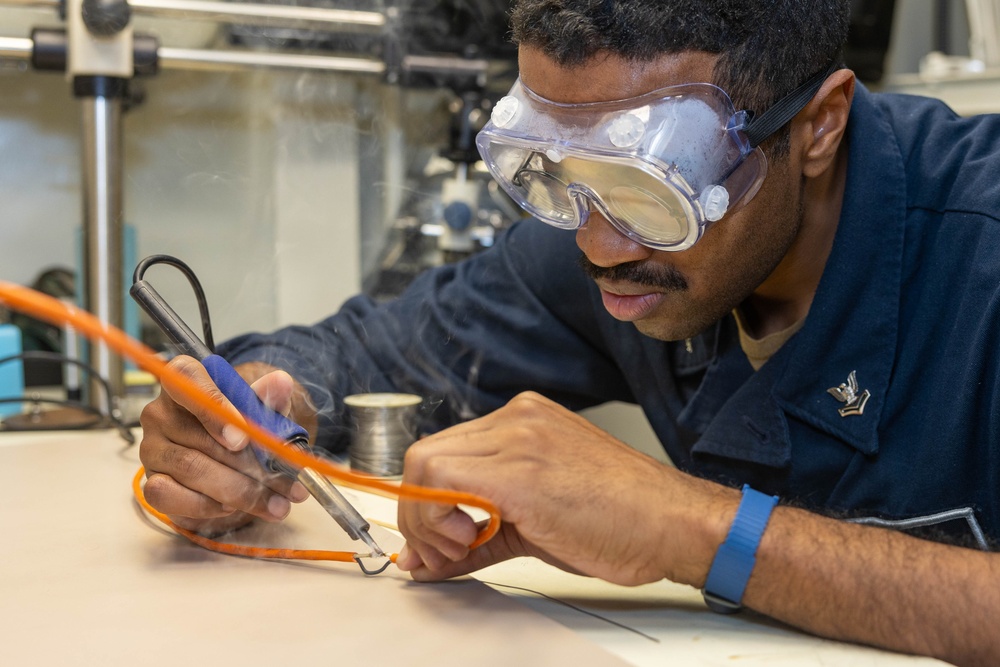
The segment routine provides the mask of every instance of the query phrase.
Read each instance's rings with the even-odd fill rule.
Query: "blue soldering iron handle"
[[[308,448],[308,433],[300,426],[264,405],[252,389],[227,361],[214,353],[201,360],[209,374],[222,392],[246,418],[269,430],[287,443],[303,448]],[[287,475],[298,480],[347,533],[354,540],[363,539],[377,555],[384,555],[380,547],[374,542],[369,533],[370,524],[325,477],[310,468],[296,469],[270,456],[258,447],[252,448],[263,468]]]
[[[276,435],[280,439],[287,443],[300,443],[304,444],[308,442],[308,432],[301,426],[266,406],[259,398],[250,386],[225,359],[218,355],[210,354],[201,361],[220,390],[248,421],[253,422]],[[275,461],[263,450],[258,447],[253,447],[260,463],[266,468],[295,476],[294,471],[275,469],[274,465]]]
[[[212,352],[169,305],[151,284],[143,280],[136,280],[130,289],[130,294],[165,334],[187,354],[201,361],[219,389],[247,419],[270,431],[286,442],[308,449],[308,433],[300,426],[264,405],[249,385],[226,360]],[[265,469],[295,477],[298,472],[258,447],[252,447],[257,459]]]

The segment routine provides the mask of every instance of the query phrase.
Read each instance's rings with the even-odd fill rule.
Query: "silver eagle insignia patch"
[[[858,390],[858,383],[856,377],[856,371],[852,370],[849,375],[846,383],[842,383],[837,387],[828,388],[827,392],[839,401],[846,405],[838,409],[840,416],[845,417],[852,415],[862,415],[866,404],[870,397],[870,393],[867,389],[860,392]]]

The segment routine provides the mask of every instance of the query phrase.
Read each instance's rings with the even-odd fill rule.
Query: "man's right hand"
[[[146,470],[145,498],[154,508],[168,515],[180,527],[204,534],[216,534],[242,526],[256,517],[273,522],[282,520],[290,512],[290,502],[303,502],[309,495],[302,485],[281,475],[264,470],[257,461],[245,433],[219,420],[165,384],[159,397],[146,406],[140,417],[143,433],[140,449],[140,459]],[[260,377],[251,386],[267,407],[288,415],[295,382],[285,371],[274,371]],[[172,368],[188,377],[198,386],[237,415],[237,411],[215,385],[202,364],[190,357],[178,356],[169,363]]]

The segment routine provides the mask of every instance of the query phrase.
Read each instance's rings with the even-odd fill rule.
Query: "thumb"
[[[519,556],[529,555],[525,550],[520,537],[516,535],[516,528],[509,524],[502,524],[501,529],[497,535],[487,542],[468,553],[466,557],[458,561],[449,561],[439,569],[432,569],[421,563],[410,569],[410,573],[414,580],[426,582],[442,580],[464,575]]]
[[[294,386],[294,382],[291,376],[285,371],[277,370],[263,376],[254,382],[251,387],[264,404],[269,408],[287,417],[290,413],[292,405],[291,399]]]

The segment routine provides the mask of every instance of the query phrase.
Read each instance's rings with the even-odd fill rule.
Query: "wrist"
[[[674,479],[667,483],[673,492],[666,506],[671,508],[670,514],[660,524],[663,528],[662,544],[667,545],[661,551],[665,559],[663,570],[664,578],[700,589],[704,586],[712,561],[719,547],[725,539],[742,497],[737,490],[671,470],[682,479],[683,484]]]
[[[756,554],[774,508],[778,502],[778,496],[770,496],[754,490],[748,485],[744,485],[740,504],[725,539],[716,551],[703,588],[703,597],[711,610],[721,613],[733,613],[742,609],[743,595],[756,564]]]

